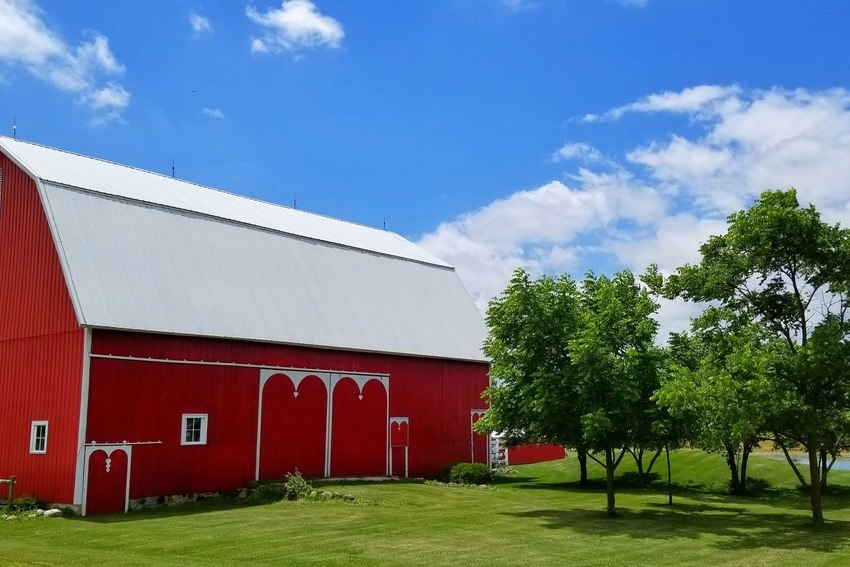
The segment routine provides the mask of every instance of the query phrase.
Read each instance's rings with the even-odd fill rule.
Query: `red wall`
[[[42,206],[34,182],[1,153],[0,166],[3,177],[0,198],[0,388],[4,401],[0,421],[0,478],[17,477],[16,494],[34,496],[47,501],[71,503],[73,498],[82,369],[83,333],[76,320]],[[46,455],[29,455],[31,422],[35,420],[47,420],[49,424]],[[4,486],[0,495],[6,495]]]
[[[561,446],[549,444],[528,444],[520,446],[508,448],[507,465],[515,465],[541,462],[565,458],[565,449]]]
[[[237,487],[254,478],[259,368],[158,363],[94,358],[91,365],[87,442],[162,441],[162,445],[133,447],[131,498]],[[92,353],[180,360],[213,361],[283,367],[385,374],[390,376],[390,415],[410,418],[410,476],[430,475],[449,462],[470,460],[470,409],[484,407],[481,394],[488,384],[486,364],[199,338],[94,330]],[[384,474],[386,459],[386,399],[379,381],[367,381],[360,401],[355,383],[344,378],[335,389],[332,455],[332,475],[353,473],[352,463],[358,461],[375,474]],[[208,445],[187,447],[179,444],[181,413],[209,413]],[[351,400],[337,405],[337,396]],[[374,443],[380,427],[380,448]],[[359,442],[361,452],[351,450]]]

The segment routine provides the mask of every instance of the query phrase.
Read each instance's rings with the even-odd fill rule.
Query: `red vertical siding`
[[[281,479],[287,473],[298,469],[304,477],[323,477],[325,472],[326,422],[327,408],[327,390],[325,384],[316,377],[307,377],[299,383],[297,394],[292,381],[282,373],[271,377],[265,386],[263,394],[262,433],[260,472],[260,479]]]
[[[130,498],[210,491],[241,486],[254,478],[258,391],[258,373],[253,369],[152,363],[129,363],[125,361],[93,359],[91,363],[88,420],[86,441],[100,443],[141,442],[161,442],[161,445],[137,445],[132,449]],[[181,445],[182,414],[208,414],[207,445]]]
[[[565,458],[565,449],[561,446],[549,444],[538,444],[534,443],[508,448],[507,453],[507,465],[514,465],[534,463]]]
[[[132,468],[131,497],[198,491],[202,487],[230,488],[254,478],[259,369],[222,366],[202,366],[95,358],[92,362],[87,440],[101,442],[163,440],[163,446],[134,447]],[[389,415],[409,417],[409,467],[411,476],[431,475],[447,463],[470,460],[470,410],[485,407],[480,396],[488,384],[488,365],[479,363],[331,350],[237,341],[98,330],[93,332],[92,353],[176,360],[210,361],[389,375]],[[344,378],[335,389],[334,414],[341,421],[334,426],[332,474],[347,474],[335,465],[361,459],[381,475],[386,469],[386,397],[374,395],[373,387],[383,391],[383,386],[373,379],[364,386],[364,400],[359,400],[356,383]],[[208,447],[182,447],[175,443],[179,435],[179,407],[194,413],[210,413]],[[355,428],[368,429],[368,453],[347,454],[359,440],[356,433],[337,430],[346,422]],[[232,439],[226,451],[216,445],[215,434],[222,426],[229,430]],[[364,403],[370,407],[368,424],[360,424],[357,410]],[[187,402],[207,398],[210,392],[219,392],[205,409]],[[195,455],[208,465],[198,467],[189,455]],[[193,480],[181,475],[188,466],[192,471]],[[223,457],[215,460],[208,456],[217,452]],[[374,409],[366,398],[375,398]],[[324,417],[318,412],[314,419],[319,421]],[[367,473],[357,468],[358,476]]]
[[[86,515],[111,514],[124,512],[127,478],[128,456],[125,451],[120,449],[111,452],[108,456],[105,450],[97,450],[92,453],[87,464],[87,484],[89,496],[86,502]]]
[[[363,387],[362,393],[352,378],[344,378],[337,383],[333,393],[333,410],[330,476],[337,477],[360,476],[381,476],[386,474],[388,422],[386,414],[387,400],[384,386],[376,380],[369,380]]]
[[[76,457],[82,364],[83,331],[79,328],[66,287],[58,258],[34,182],[4,155],[0,154],[0,164],[3,174],[0,202],[0,389],[7,398],[0,421],[0,479],[15,474],[18,481],[17,492],[56,502],[72,503]],[[35,420],[47,420],[49,424],[46,455],[30,455],[29,448],[31,423]]]

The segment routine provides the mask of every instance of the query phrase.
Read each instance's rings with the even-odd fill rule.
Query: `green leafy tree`
[[[750,453],[758,444],[775,408],[774,389],[770,376],[774,360],[769,341],[757,324],[731,325],[723,316],[723,310],[711,307],[693,323],[694,334],[676,336],[680,348],[686,343],[693,354],[698,354],[673,365],[656,394],[656,400],[677,417],[690,423],[690,442],[708,451],[722,454],[730,472],[730,486],[733,493],[740,494],[747,491],[747,467]]]
[[[584,485],[587,481],[586,447],[581,426],[580,384],[577,379],[568,345],[576,337],[581,325],[579,291],[574,280],[567,276],[557,278],[545,277],[533,281],[524,270],[517,270],[503,293],[489,303],[486,319],[490,331],[484,345],[485,353],[491,361],[492,384],[485,395],[489,398],[490,408],[485,417],[476,424],[479,431],[501,431],[509,445],[531,442],[551,442],[575,449],[580,466],[580,482]]]
[[[835,447],[837,419],[849,410],[846,395],[824,395],[850,391],[850,377],[843,362],[826,363],[845,356],[847,293],[850,286],[850,237],[845,229],[824,223],[813,206],[801,208],[793,190],[764,192],[751,208],[729,215],[726,233],[709,239],[700,249],[702,258],[699,264],[683,266],[667,282],[666,293],[697,301],[714,301],[736,317],[760,323],[782,341],[783,348],[772,376],[774,386],[783,401],[777,409],[783,417],[775,422],[776,431],[787,440],[803,447],[809,455],[809,487],[813,522],[823,523],[821,495],[822,453],[825,447]]]
[[[640,285],[631,272],[625,271],[616,274],[611,278],[588,273],[582,284],[582,322],[579,336],[568,345],[575,369],[581,381],[580,391],[583,414],[581,418],[583,435],[591,458],[603,467],[606,473],[607,509],[609,515],[616,516],[614,474],[626,450],[635,440],[647,433],[640,428],[652,427],[643,420],[645,407],[652,404],[649,395],[657,382],[660,353],[654,344],[658,324],[652,317],[658,306],[644,287]]]

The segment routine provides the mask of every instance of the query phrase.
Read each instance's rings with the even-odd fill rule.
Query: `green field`
[[[725,494],[725,471],[721,457],[682,450],[674,455],[675,503],[668,507],[663,482],[644,490],[629,484],[634,471],[625,459],[619,475],[618,519],[607,519],[600,469],[593,467],[594,485],[586,490],[576,486],[576,459],[518,467],[487,488],[399,482],[338,484],[329,489],[357,496],[358,501],[308,501],[256,504],[219,499],[172,509],[146,510],[125,515],[99,518],[29,519],[0,523],[0,565],[118,565],[318,564],[389,565],[749,565],[850,565],[850,473],[834,471],[825,501],[827,525],[819,530],[810,526],[808,504],[786,464],[760,455],[750,459],[754,495],[736,498]]]

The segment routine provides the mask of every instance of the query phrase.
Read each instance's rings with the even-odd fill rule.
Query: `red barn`
[[[481,394],[488,384],[488,366],[480,350],[486,327],[452,267],[396,234],[235,195],[129,167],[0,136],[0,381],[5,398],[0,427],[0,478],[18,477],[17,493],[78,506],[86,514],[126,511],[132,499],[225,490],[243,486],[251,480],[277,478],[296,468],[310,477],[421,476],[453,461],[488,460],[488,440],[471,432],[471,424],[483,413]]]

